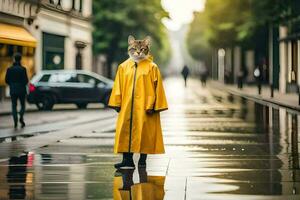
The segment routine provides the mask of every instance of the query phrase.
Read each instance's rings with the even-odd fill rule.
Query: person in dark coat
[[[184,65],[183,69],[182,69],[181,73],[184,79],[185,83],[185,88],[187,85],[187,80],[189,73],[189,67],[188,69],[187,65]]]
[[[206,83],[208,75],[208,71],[206,67],[207,66],[201,66],[200,71],[200,78],[202,86],[205,87],[206,85]]]
[[[20,118],[19,118],[21,125],[22,128],[25,127],[24,117],[25,109],[25,102],[26,94],[27,92],[26,87],[28,83],[28,78],[26,70],[26,68],[21,65],[21,58],[22,58],[21,54],[17,53],[14,56],[14,62],[12,66],[7,69],[5,80],[6,82],[9,86],[12,105],[12,112],[14,123],[14,127],[17,128],[18,124],[17,102],[19,99],[21,106],[21,108],[19,114],[20,114]]]

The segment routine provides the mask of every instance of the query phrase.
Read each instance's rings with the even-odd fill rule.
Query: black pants
[[[184,77],[185,88],[187,85],[187,77]]]
[[[15,125],[16,124],[18,123],[18,119],[17,104],[18,99],[20,102],[21,108],[19,113],[20,115],[20,121],[21,121],[25,120],[23,118],[25,111],[25,94],[23,95],[11,95],[12,109],[12,113]]]

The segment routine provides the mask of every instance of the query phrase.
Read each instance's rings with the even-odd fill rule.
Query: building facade
[[[91,22],[92,4],[92,0],[0,0],[0,78],[1,96],[4,97],[5,86],[4,79],[6,70],[12,63],[12,57],[15,52],[20,52],[23,56],[23,65],[27,67],[27,70],[30,77],[41,70],[64,69],[79,69],[92,70],[92,27]]]
[[[299,18],[300,14],[300,2],[293,0],[292,4],[289,18],[282,23],[279,28],[279,38],[280,46],[279,50],[280,66],[280,75],[279,88],[282,93],[299,92],[298,89],[300,85],[300,68],[299,70],[300,64],[300,22]]]
[[[254,68],[259,67],[261,74],[261,79],[263,83],[277,89],[282,93],[300,93],[300,8],[300,3],[296,0],[291,0],[288,5],[289,9],[285,10],[283,16],[275,21],[271,21],[257,32],[253,39],[254,47],[251,49],[237,46],[230,48],[226,48],[223,54],[223,49],[217,49],[213,52],[212,73],[212,78],[225,83],[237,83],[237,78],[241,70],[245,74],[244,81],[248,83],[254,83],[255,81],[253,74]]]

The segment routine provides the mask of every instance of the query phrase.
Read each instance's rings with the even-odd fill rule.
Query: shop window
[[[28,76],[32,77],[35,72],[34,63],[34,53],[35,49],[32,47],[20,46],[5,44],[0,44],[0,86],[2,86],[6,83],[4,83],[4,78],[7,68],[11,66],[13,62],[13,55],[17,52],[22,54],[22,65],[26,67]]]
[[[53,34],[43,33],[43,69],[47,70],[51,70],[64,69],[64,36],[55,35]]]
[[[7,54],[8,52],[7,56],[9,57],[12,57],[14,54],[14,46],[12,45],[8,45],[8,51]]]
[[[3,44],[0,44],[0,57],[4,57],[7,56],[7,45]]]

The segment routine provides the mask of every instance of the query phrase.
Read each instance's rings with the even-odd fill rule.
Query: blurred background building
[[[92,27],[91,23],[92,5],[92,0],[63,0],[0,0],[0,89],[0,98],[4,98],[6,90],[4,80],[6,70],[12,63],[12,57],[15,52],[20,52],[23,56],[22,64],[26,67],[30,77],[37,72],[41,70],[66,69],[79,69],[92,70]]]

